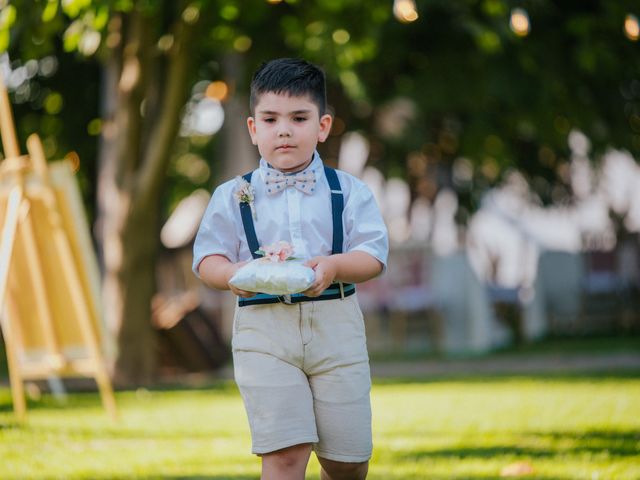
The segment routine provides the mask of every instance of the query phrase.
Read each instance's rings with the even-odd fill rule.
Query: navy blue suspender
[[[326,177],[331,191],[332,217],[333,225],[332,254],[342,253],[343,241],[343,225],[342,221],[344,206],[344,198],[336,170],[325,166],[324,168]]]
[[[332,239],[332,254],[342,253],[344,236],[342,219],[344,208],[344,197],[336,170],[330,167],[324,166],[325,173],[331,193],[332,217],[333,228]],[[255,230],[251,208],[248,203],[240,203],[240,210],[243,225],[249,249],[254,259],[261,257],[256,252],[260,247]],[[333,284],[319,297],[310,298],[300,294],[291,295],[290,303],[297,303],[303,301],[312,301],[339,298],[355,293],[355,285],[351,284]],[[259,294],[247,299],[239,299],[239,306],[282,302],[281,297],[263,294]],[[242,176],[244,180],[251,184],[253,171]]]

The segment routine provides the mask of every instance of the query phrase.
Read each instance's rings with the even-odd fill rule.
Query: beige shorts
[[[363,318],[355,295],[343,299],[307,302],[292,305],[276,304],[245,306],[236,308],[232,343],[235,375],[246,409],[252,437],[252,452],[259,455],[302,443],[312,443],[316,454],[320,457],[343,462],[365,462],[371,457],[372,447],[370,394],[371,382]]]

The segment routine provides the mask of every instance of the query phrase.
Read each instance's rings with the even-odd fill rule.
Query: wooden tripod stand
[[[96,257],[86,244],[87,228],[85,217],[78,219],[78,204],[77,186],[71,170],[64,161],[49,168],[39,137],[33,134],[27,140],[28,155],[20,155],[7,90],[0,78],[0,127],[5,158],[0,164],[0,320],[7,354],[14,410],[20,421],[26,416],[26,406],[23,381],[57,377],[87,376],[96,380],[105,408],[114,420],[117,415],[114,396],[103,355],[98,293],[91,283],[96,276],[88,266],[90,256]]]

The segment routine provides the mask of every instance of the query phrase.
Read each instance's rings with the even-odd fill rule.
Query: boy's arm
[[[208,287],[221,290],[230,290],[238,296],[246,298],[255,296],[255,293],[238,289],[228,283],[237,270],[247,262],[233,263],[223,255],[216,255],[206,256],[199,265],[198,270],[201,279]]]
[[[354,250],[350,252],[326,256],[315,257],[306,262],[307,265],[314,269],[316,275],[314,283],[308,290],[303,293],[308,296],[313,297],[318,296],[333,283],[337,281],[347,283],[360,283],[375,277],[381,273],[383,269],[383,264],[373,256],[363,251]]]

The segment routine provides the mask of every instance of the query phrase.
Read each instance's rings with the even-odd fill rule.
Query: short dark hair
[[[278,94],[283,93],[293,96],[300,96],[309,95],[312,101],[317,105],[320,117],[324,114],[326,109],[326,83],[324,71],[317,66],[301,59],[291,58],[280,58],[261,64],[254,74],[251,84],[250,103],[252,115],[260,95],[270,92]]]

